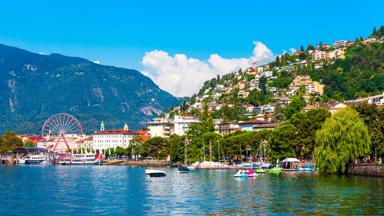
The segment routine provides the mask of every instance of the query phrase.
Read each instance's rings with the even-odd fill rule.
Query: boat
[[[253,168],[253,164],[251,163],[243,163],[242,166],[244,168]]]
[[[270,174],[280,174],[281,173],[283,169],[278,167],[275,167],[268,170],[269,175]]]
[[[262,162],[260,165],[261,168],[264,169],[269,169],[271,167],[271,163],[266,162]]]
[[[247,177],[255,177],[257,175],[254,171],[253,169],[250,169],[246,171],[243,172],[249,176]]]
[[[260,168],[259,168],[255,170],[255,173],[259,173],[260,174],[268,172],[264,169]]]
[[[71,159],[71,165],[92,165],[99,164],[100,162],[100,161],[96,159],[96,155],[92,153],[85,153],[83,154],[72,154]]]
[[[244,173],[244,170],[240,170],[235,174],[234,173],[233,177],[238,178],[248,178],[249,176],[248,175]]]
[[[162,177],[166,176],[166,172],[165,171],[157,170],[150,169],[146,169],[145,172],[149,177]]]
[[[24,160],[25,165],[26,164],[39,164],[46,160],[45,156],[43,155],[32,155],[28,157]]]
[[[253,177],[257,176],[256,172],[255,174],[254,171],[251,169],[246,171],[244,170],[239,170],[235,175],[234,173],[233,177],[238,178],[244,178]]]
[[[308,164],[306,165],[302,168],[297,168],[297,171],[300,172],[313,172],[317,171],[317,167],[316,169],[313,164]]]
[[[178,167],[178,172],[181,173],[188,173],[190,170],[187,166],[181,165],[179,166]]]

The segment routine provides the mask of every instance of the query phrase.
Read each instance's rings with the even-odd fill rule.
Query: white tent
[[[287,158],[281,161],[284,162],[299,162],[301,161],[295,158]]]

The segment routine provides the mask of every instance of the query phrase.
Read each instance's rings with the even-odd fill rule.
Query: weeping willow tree
[[[318,131],[316,135],[316,146],[315,153],[318,167],[320,172],[325,173],[333,173],[344,174],[346,170],[346,165],[353,160],[361,156],[368,154],[370,151],[371,140],[366,127],[355,110],[351,108],[345,108],[338,111],[330,118],[326,120],[321,130]]]

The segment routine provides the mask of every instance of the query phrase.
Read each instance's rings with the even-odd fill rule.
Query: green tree
[[[294,114],[300,112],[306,105],[306,103],[303,97],[299,96],[294,96],[292,102],[288,105],[286,109],[283,110],[283,112],[286,118],[287,119],[291,118]]]
[[[371,138],[372,143],[371,154],[373,157],[376,156],[375,153],[380,157],[384,156],[384,107],[380,107],[374,104],[360,103],[353,105],[353,109],[357,110],[363,120],[365,124],[368,128],[369,134]]]
[[[143,150],[142,153],[144,157],[149,156],[156,159],[165,159],[169,154],[169,147],[167,142],[166,139],[165,139],[161,137],[154,137],[144,142],[142,146],[143,146]]]
[[[23,146],[26,147],[34,147],[34,143],[30,140],[28,140],[24,142]]]
[[[331,114],[327,110],[320,108],[310,109],[308,112],[300,112],[293,115],[289,121],[292,125],[294,125],[296,129],[296,135],[294,139],[294,146],[297,159],[298,158],[303,158],[307,159],[311,157],[314,150],[315,142],[315,138],[317,130],[321,129],[324,122]]]
[[[280,66],[280,60],[278,55],[275,60],[275,64],[276,66]]]
[[[294,148],[295,150],[295,144],[294,140],[296,135],[297,135],[297,130],[295,126],[288,122],[281,123],[278,127],[273,130],[269,137],[269,146],[270,150],[269,153],[269,157],[272,161],[276,161],[277,159],[281,160],[287,157],[295,157],[296,154]]]
[[[346,172],[346,167],[351,161],[367,154],[370,152],[371,140],[368,133],[368,130],[359,116],[358,112],[350,108],[345,108],[338,111],[330,118],[326,120],[321,130],[318,131],[316,135],[316,147],[315,151],[317,163],[320,172],[325,173],[337,173],[342,174]]]
[[[183,136],[179,136],[175,134],[173,136],[172,134],[168,140],[170,151],[170,157],[172,162],[183,162],[184,160],[184,145],[185,137]]]
[[[10,151],[18,147],[22,147],[23,146],[23,142],[19,137],[18,138],[14,132],[7,131],[9,132],[4,133],[3,136],[0,137],[0,154],[5,152]]]

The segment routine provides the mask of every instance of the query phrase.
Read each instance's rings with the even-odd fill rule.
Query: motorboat
[[[46,159],[44,155],[30,155],[32,156],[28,156],[24,161],[25,164],[39,164],[46,160]]]
[[[266,162],[262,162],[260,165],[261,168],[264,169],[269,169],[271,167],[271,163]]]
[[[181,173],[188,173],[190,170],[187,166],[181,165],[179,166],[178,167],[178,172]]]
[[[242,166],[244,168],[253,168],[253,164],[251,163],[243,163]]]
[[[243,168],[254,169],[260,167],[260,163],[243,163],[242,166]]]
[[[166,176],[166,172],[165,171],[150,169],[146,169],[145,172],[149,177],[162,177]]]
[[[233,177],[238,178],[243,178],[254,177],[258,175],[255,173],[254,172],[251,168],[250,170],[239,170],[235,175],[234,173]]]
[[[248,178],[248,175],[244,173],[244,170],[239,170],[235,175],[234,173],[233,177],[238,178]]]
[[[308,164],[306,165],[302,168],[297,168],[297,171],[300,172],[313,172],[317,171],[317,167],[316,169],[313,164]]]
[[[283,169],[279,167],[275,167],[268,170],[269,175],[270,174],[280,174],[281,173]]]
[[[267,170],[260,168],[259,168],[255,170],[255,173],[259,173],[260,174],[268,172],[267,171]]]

